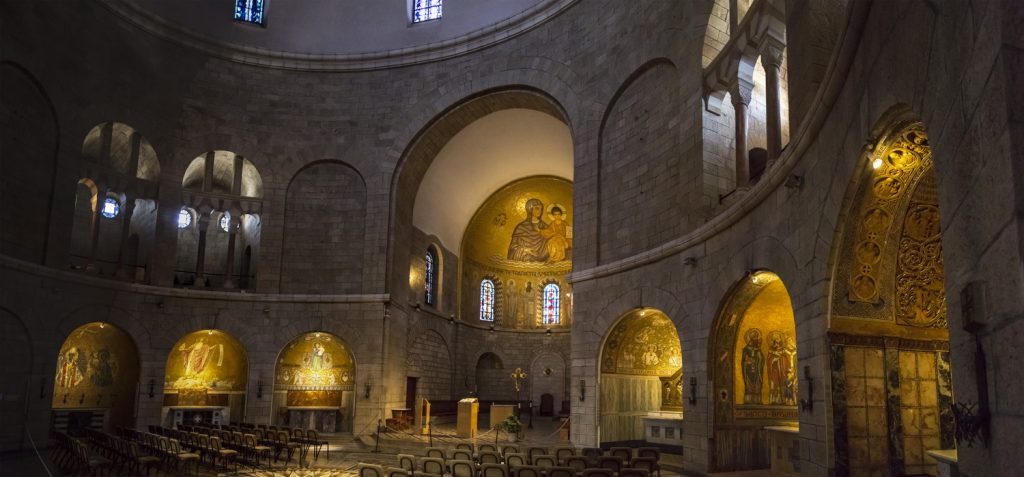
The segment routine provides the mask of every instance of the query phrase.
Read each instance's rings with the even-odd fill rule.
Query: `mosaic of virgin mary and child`
[[[514,227],[508,249],[507,259],[517,261],[552,263],[560,262],[568,259],[567,253],[571,247],[572,228],[565,220],[565,210],[557,204],[552,205],[548,213],[550,223],[544,220],[544,205],[539,199],[531,198],[525,204],[526,218]]]

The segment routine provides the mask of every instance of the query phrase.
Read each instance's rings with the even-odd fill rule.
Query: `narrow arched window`
[[[543,325],[556,325],[560,323],[560,287],[556,284],[552,283],[547,285],[543,288]]]
[[[240,21],[259,25],[263,25],[263,20],[264,0],[235,0],[235,6],[234,19]]]
[[[425,257],[424,303],[433,306],[436,302],[438,278],[438,260],[433,248],[427,250]]]
[[[488,279],[484,279],[481,283],[480,288],[480,320],[492,322],[494,321],[494,310],[495,286],[492,280]]]
[[[413,0],[412,5],[412,23],[418,23],[431,20],[439,20],[442,16],[442,9],[443,7],[442,0]]]

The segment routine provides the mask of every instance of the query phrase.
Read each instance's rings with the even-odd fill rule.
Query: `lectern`
[[[457,436],[463,438],[471,438],[476,436],[477,430],[477,421],[479,406],[477,398],[464,398],[458,402],[457,429]]]
[[[426,399],[421,399],[418,404],[416,412],[416,426],[420,429],[421,435],[428,435],[430,432],[430,427],[431,405],[430,401]]]

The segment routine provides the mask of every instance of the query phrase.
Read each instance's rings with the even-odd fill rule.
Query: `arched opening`
[[[275,422],[282,425],[330,433],[352,431],[354,408],[355,361],[350,349],[341,338],[327,332],[310,332],[299,336],[286,345],[279,353],[275,369],[273,404]]]
[[[182,181],[185,210],[195,211],[194,226],[180,227],[177,251],[175,283],[180,286],[208,287],[234,289],[243,281],[251,283],[249,279],[243,280],[239,270],[246,247],[253,247],[257,256],[262,233],[261,220],[263,185],[261,176],[255,167],[247,158],[229,151],[214,150],[194,159],[185,171]],[[257,265],[249,260],[249,278]]]
[[[180,339],[171,349],[166,365],[162,424],[169,427],[193,423],[204,423],[208,425],[224,424],[243,421],[245,414],[245,397],[247,382],[248,364],[246,352],[239,341],[223,331],[212,329],[194,331]]]
[[[681,343],[674,323],[661,311],[651,308],[637,308],[623,315],[611,328],[605,338],[599,358],[600,365],[599,396],[599,441],[602,446],[638,444],[642,442],[651,442],[680,446],[682,421],[682,364]]]
[[[799,418],[797,407],[797,357],[795,323],[791,301],[783,282],[776,274],[768,271],[756,271],[741,279],[724,298],[713,326],[708,358],[711,387],[715,395],[713,400],[711,462],[713,471],[736,471],[769,468],[769,440],[765,426],[795,426]]]
[[[475,368],[476,389],[477,397],[482,401],[489,401],[510,400],[514,399],[514,394],[508,385],[508,374],[505,369],[504,363],[500,356],[492,352],[485,352],[478,359]]]
[[[890,122],[880,134],[876,147],[864,157],[859,174],[852,183],[848,193],[846,214],[837,231],[829,329],[833,424],[837,473],[937,474],[936,464],[926,451],[955,448],[952,388],[938,190],[927,134],[920,122],[912,119]]]
[[[556,352],[544,352],[535,357],[531,363],[529,375],[530,397],[535,407],[535,412],[540,416],[553,416],[563,412],[568,413],[567,380],[566,367],[564,358]]]
[[[57,359],[52,406],[52,430],[79,436],[89,429],[109,432],[118,427],[131,427],[134,421],[135,399],[139,374],[139,361],[137,348],[131,337],[121,329],[108,323],[92,322],[81,326],[72,331],[61,346]]]
[[[85,178],[78,181],[76,189],[70,244],[71,267],[77,269],[84,269],[89,265],[93,241],[92,232],[94,225],[97,203],[97,187],[92,180]]]

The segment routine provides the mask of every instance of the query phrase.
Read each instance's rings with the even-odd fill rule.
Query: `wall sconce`
[[[364,398],[368,399],[370,397],[372,386],[372,380],[369,380],[365,383],[364,388]]]
[[[494,333],[495,332],[495,328],[494,325],[490,325],[489,327],[489,331],[490,333]]]
[[[689,380],[690,392],[688,398],[689,403],[692,405],[696,405],[697,401],[697,377],[690,377]]]
[[[802,411],[813,411],[813,378],[811,377],[810,366],[804,366],[804,380],[806,381],[807,395],[807,400],[800,399],[799,404]]]
[[[256,395],[257,399],[262,399],[263,389],[263,382],[262,380],[258,380],[257,385],[257,390]]]
[[[695,266],[697,263],[697,259],[694,257],[687,257],[683,259],[683,264],[687,266]]]
[[[585,380],[581,379],[579,382],[579,398],[580,402],[585,401]]]
[[[551,328],[547,328],[546,333],[546,335],[551,336],[552,334],[552,330]]]
[[[454,314],[451,314],[449,317],[449,324],[455,324],[456,321],[455,318]]]
[[[155,385],[155,383],[154,379],[150,379],[148,382],[148,397],[152,399],[155,395],[154,389]]]

